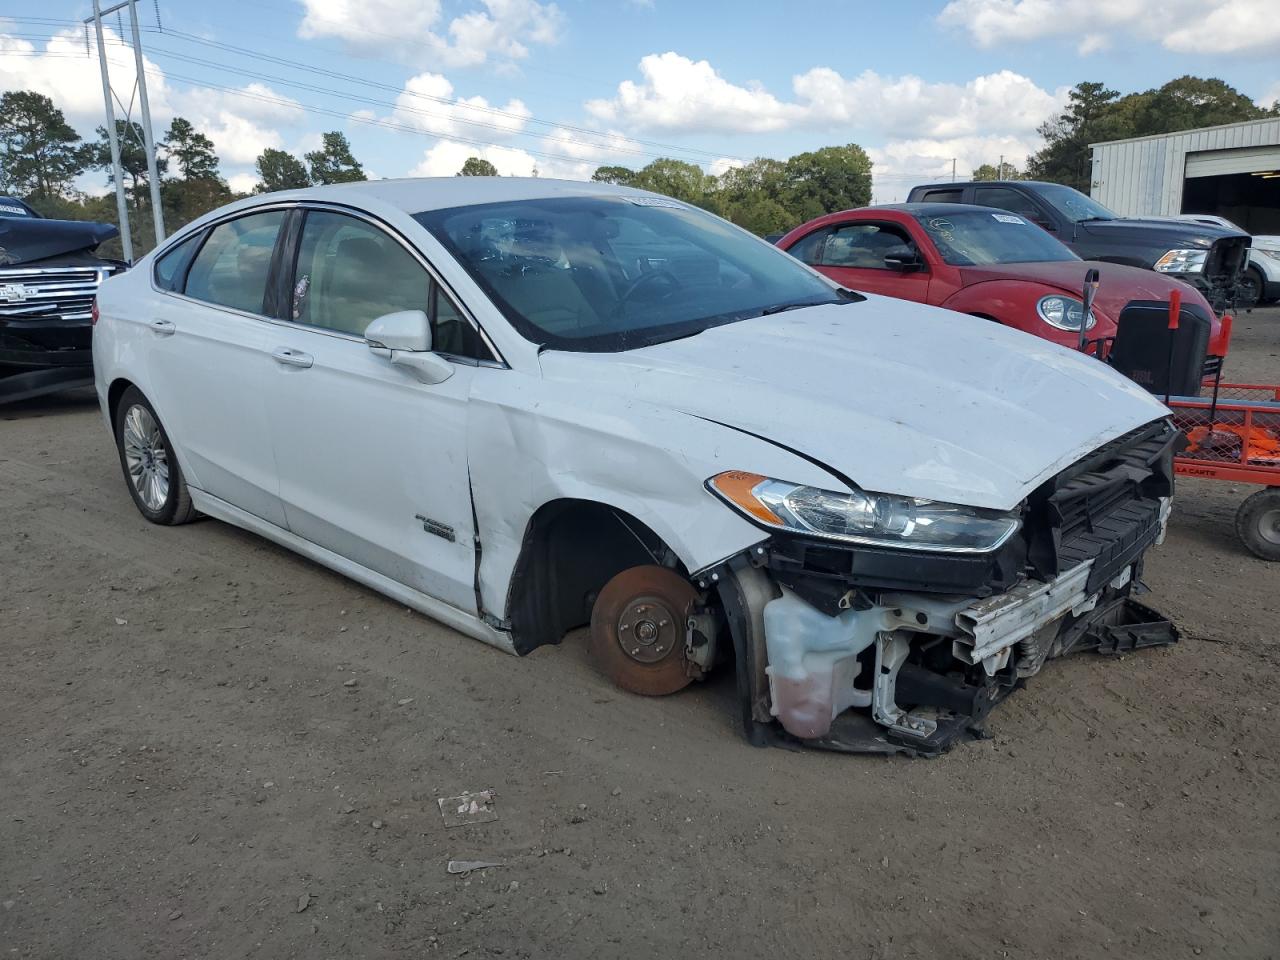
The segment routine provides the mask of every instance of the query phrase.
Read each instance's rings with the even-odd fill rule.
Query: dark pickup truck
[[[990,181],[982,182],[946,182],[913,187],[907,201],[913,203],[949,202],[1000,208],[1034,223],[1051,233],[1084,260],[1111,262],[1150,269],[1184,280],[1201,291],[1217,313],[1223,314],[1244,292],[1240,285],[1249,254],[1250,236],[1237,231],[1199,223],[1122,218],[1079,191],[1063,185],[1036,181]]]
[[[99,286],[109,275],[125,269],[126,263],[97,256],[94,251],[103,242],[119,235],[118,228],[111,224],[46,219],[20,200],[0,195],[0,404],[46,393],[92,383],[91,308]]]

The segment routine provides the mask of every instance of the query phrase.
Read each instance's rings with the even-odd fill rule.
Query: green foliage
[[[1013,180],[1026,179],[1012,163],[1004,162],[1002,171],[999,165],[986,163],[981,165],[972,171],[970,179],[977,181]]]
[[[260,181],[255,188],[254,193],[265,193],[306,187],[311,185],[310,177],[304,164],[294,156],[284,151],[273,148],[266,148],[256,160],[256,168]]]
[[[48,97],[33,91],[9,91],[0,96],[0,192],[16,194],[30,199],[47,201],[70,194],[73,180],[89,166],[92,154],[81,142],[81,138],[67,123],[63,114]]]
[[[467,158],[457,176],[480,176],[493,177],[499,175],[495,166],[488,160],[474,156]]]
[[[1280,115],[1280,103],[1268,109],[1258,107],[1246,96],[1221,80],[1182,76],[1158,88],[1122,96],[1098,82],[1081,82],[1070,93],[1066,111],[1046,121],[1037,131],[1045,138],[1045,146],[1028,160],[1028,174],[1031,178],[1059,182],[1089,193],[1091,169],[1089,144],[1104,141],[1154,135]]]
[[[170,125],[164,145],[169,159],[173,161],[182,180],[220,180],[219,161],[212,142],[206,135],[195,130],[191,122],[181,117],[174,117]]]
[[[800,154],[786,161],[759,157],[742,166],[730,168],[718,177],[708,174],[697,165],[668,158],[657,159],[636,172],[622,166],[602,166],[593,173],[593,181],[636,187],[670,196],[711,211],[761,235],[783,231],[821,214],[867,205],[871,194],[871,160],[861,148],[853,144]]]
[[[599,167],[592,175],[592,180],[596,182],[603,182],[616,185],[631,186],[636,175],[635,171],[623,166],[612,165]]]
[[[312,182],[319,185],[363,181],[367,180],[361,164],[354,158],[347,138],[339,131],[330,131],[322,135],[322,149],[305,154]]]

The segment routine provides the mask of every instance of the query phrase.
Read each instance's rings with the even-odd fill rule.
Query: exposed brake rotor
[[[698,596],[693,586],[676,572],[654,564],[629,568],[613,577],[599,594],[592,612],[589,646],[593,658],[607,676],[619,687],[643,695],[664,695],[677,692],[693,680],[685,655],[686,622]]]

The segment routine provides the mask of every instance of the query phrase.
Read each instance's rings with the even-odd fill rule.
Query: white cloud
[[[1229,53],[1263,55],[1280,52],[1280,24],[1275,0],[1163,0],[1158,10],[1142,0],[950,0],[937,17],[941,24],[966,31],[975,44],[984,48],[1077,34],[1087,29],[1077,48],[1082,56],[1108,47],[1106,38],[1122,33],[1162,45],[1172,52],[1208,55]]]
[[[849,127],[899,137],[950,138],[980,134],[1029,133],[1061,107],[1067,90],[1045,91],[1025,76],[1006,70],[977,77],[964,84],[928,83],[914,75],[887,77],[870,70],[848,79],[830,67],[816,67],[792,79],[793,98],[786,102],[759,86],[738,86],[722,78],[707,61],[695,62],[673,52],[645,56],[640,63],[641,82],[622,81],[614,98],[588,101],[584,108],[595,117],[631,128],[681,132],[757,133],[800,128],[848,131]]]
[[[520,132],[532,114],[521,100],[513,98],[501,107],[492,107],[484,97],[456,98],[452,84],[443,75],[423,73],[409,79],[397,100],[391,119],[422,131],[443,136],[467,136],[486,139],[509,136]]]
[[[232,190],[237,193],[251,193],[259,181],[259,177],[254,173],[242,172],[231,176],[227,178],[227,182]]]
[[[495,146],[482,147],[448,140],[441,140],[425,151],[422,159],[410,172],[410,176],[434,177],[452,176],[458,173],[467,159],[474,156],[487,160],[494,165],[500,175],[509,176],[531,176],[537,164],[536,158],[527,152],[518,148]]]
[[[989,136],[975,135],[949,138],[920,138],[893,140],[880,147],[868,148],[867,152],[873,161],[873,202],[880,203],[903,201],[912,186],[934,180],[950,180],[953,162],[957,179],[966,180],[974,169],[985,163],[996,165],[1002,157],[1006,163],[1024,171],[1027,157],[1041,146],[1039,137],[1024,135]]]
[[[173,115],[184,116],[211,139],[222,162],[232,167],[253,163],[264,147],[282,145],[281,128],[299,124],[304,117],[298,102],[260,83],[252,83],[234,92],[195,87],[178,89],[170,85],[161,69],[146,59],[146,76],[156,138],[161,139]],[[56,34],[41,47],[0,32],[0,89],[33,89],[50,97],[84,138],[94,140],[96,127],[106,125],[96,49],[86,58],[83,35],[73,30]],[[132,54],[115,33],[103,27],[113,88],[126,102],[136,76]],[[89,176],[89,183],[102,181],[100,173]],[[123,111],[117,106],[116,117],[123,120]],[[141,118],[135,105],[133,119]]]
[[[978,77],[962,85],[947,83],[928,83],[916,76],[884,77],[869,69],[848,81],[831,68],[819,67],[793,79],[793,89],[803,104],[806,125],[843,126],[852,125],[880,130],[895,136],[953,137],[1014,131],[1031,131],[1060,108],[1067,92],[1050,93],[1020,74],[1007,70]]]
[[[759,133],[780,130],[793,125],[803,114],[802,108],[781,102],[757,84],[742,86],[727,81],[705,60],[695,62],[676,52],[646,55],[639,63],[642,82],[622,81],[614,98],[588,100],[584,108],[597,119],[650,130],[734,133],[743,132]]]
[[[481,6],[444,22],[441,0],[302,0],[305,12],[298,31],[303,38],[338,38],[354,53],[384,59],[390,57],[409,64],[451,67],[475,66],[492,58],[510,62],[528,57],[530,45],[548,45],[557,41],[564,17],[554,3],[541,3],[536,0],[480,0]]]
[[[1258,105],[1265,108],[1269,108],[1274,104],[1280,101],[1280,81],[1277,81],[1255,101]]]
[[[734,158],[719,158],[714,160],[709,164],[708,169],[711,174],[715,176],[719,176],[731,169],[743,167],[746,165],[746,161]]]
[[[41,47],[4,32],[13,28],[0,18],[0,90],[34,90],[51,98],[82,135],[90,135],[97,126],[106,124],[99,64],[95,40],[91,55],[86,53],[83,33],[71,30],[56,34]],[[132,51],[124,46],[116,33],[104,27],[104,36],[114,89],[128,93],[135,81],[136,73]],[[153,115],[166,113],[169,88],[162,74],[151,60],[145,60],[149,94]],[[117,107],[117,119],[123,112]]]

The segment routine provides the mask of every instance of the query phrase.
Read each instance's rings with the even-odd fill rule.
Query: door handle
[[[305,368],[310,368],[313,364],[312,356],[301,351],[285,347],[277,347],[272,352],[272,356],[275,361],[283,365]]]
[[[175,333],[177,328],[175,323],[171,321],[163,319],[157,319],[150,322],[149,326],[153,333],[159,336],[171,336]]]

